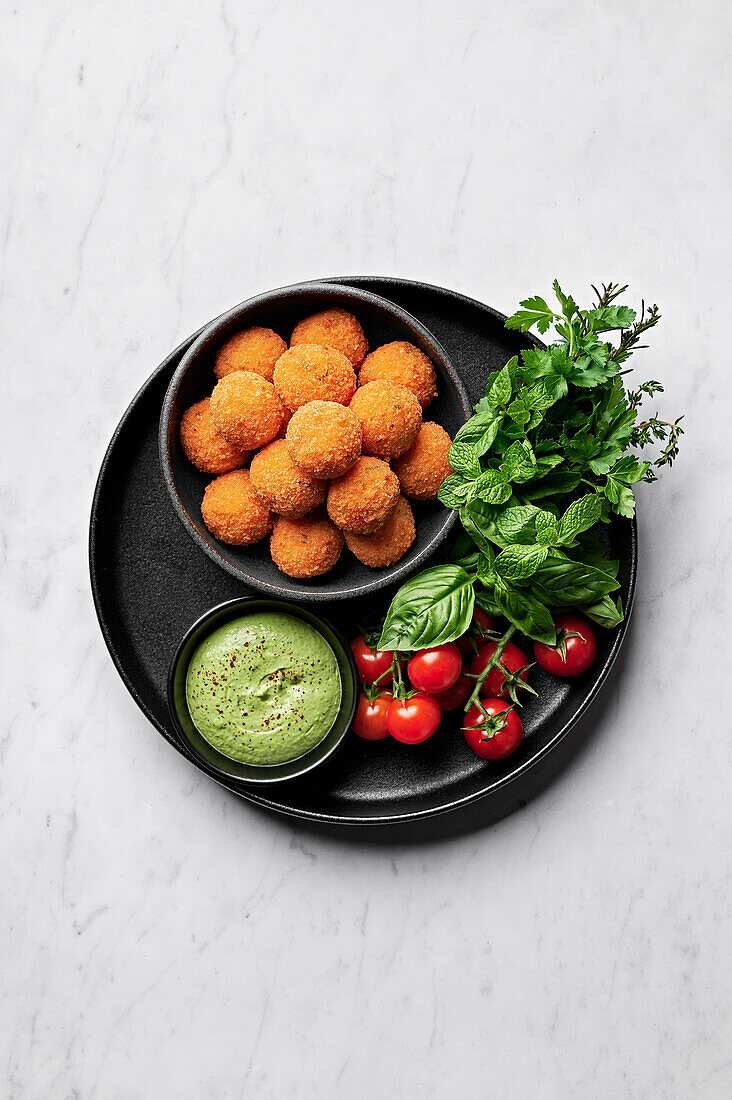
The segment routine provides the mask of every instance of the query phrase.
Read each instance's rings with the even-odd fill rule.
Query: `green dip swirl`
[[[216,750],[231,759],[255,765],[272,765],[296,759],[320,743],[330,730],[340,707],[342,687],[339,669],[333,650],[317,630],[296,617],[278,611],[247,614],[218,628],[196,648],[186,674],[186,696],[190,715],[198,731]]]

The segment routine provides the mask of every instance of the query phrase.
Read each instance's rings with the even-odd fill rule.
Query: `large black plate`
[[[158,460],[157,433],[162,400],[172,373],[195,335],[173,352],[142,387],[123,417],[105,454],[93,501],[90,530],[90,569],[94,601],[105,641],[122,679],[151,723],[176,749],[205,771],[178,740],[167,711],[166,681],[169,662],[183,633],[208,607],[247,591],[241,583],[221,570],[194,545],[177,520],[164,489]],[[265,791],[232,782],[229,789],[255,803],[305,820],[340,825],[380,825],[417,822],[481,802],[486,821],[517,807],[550,778],[568,755],[569,734],[600,689],[621,646],[632,602],[637,560],[636,524],[618,519],[608,531],[612,554],[620,559],[621,593],[628,613],[625,623],[614,632],[599,631],[598,657],[591,671],[571,682],[562,682],[535,669],[531,679],[539,694],[525,701],[522,716],[526,735],[517,753],[503,763],[481,761],[466,747],[455,719],[421,747],[408,747],[391,740],[368,745],[353,736],[331,762],[312,776]],[[504,316],[481,303],[438,287],[404,280],[359,277],[334,280],[373,291],[396,302],[423,322],[444,345],[474,401],[481,395],[486,373],[503,365],[523,344],[524,337],[504,330]],[[366,608],[356,600],[326,604],[323,611],[347,632],[376,606],[372,597]]]

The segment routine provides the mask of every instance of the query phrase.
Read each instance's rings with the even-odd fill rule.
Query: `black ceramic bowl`
[[[204,329],[181,360],[167,389],[160,421],[159,448],[164,481],[176,513],[189,534],[216,564],[249,586],[269,594],[307,601],[322,601],[361,596],[407,577],[416,571],[446,538],[457,516],[437,502],[412,502],[417,534],[409,553],[394,566],[379,570],[369,569],[344,549],[337,566],[326,575],[307,581],[295,580],[280,572],[270,558],[268,538],[251,547],[228,546],[214,538],[203,523],[200,510],[204,489],[212,476],[200,473],[186,460],[179,442],[180,419],[187,408],[210,393],[216,381],[212,368],[217,350],[233,332],[252,325],[264,325],[277,331],[288,341],[296,322],[314,312],[337,305],[352,311],[361,322],[371,349],[393,340],[405,340],[418,346],[431,360],[438,376],[438,396],[426,411],[426,419],[438,421],[452,437],[472,412],[468,395],[442,347],[421,323],[400,307],[368,291],[321,282],[286,287],[252,298],[218,318]]]
[[[168,680],[168,702],[172,719],[179,737],[196,759],[225,782],[233,778],[254,784],[270,784],[300,777],[330,758],[340,745],[354,720],[359,698],[359,682],[356,665],[350,646],[340,632],[327,621],[298,605],[286,601],[253,597],[245,597],[225,602],[208,611],[191,626],[184,636],[171,662]],[[255,766],[233,760],[221,754],[203,738],[192,721],[186,699],[186,676],[191,659],[198,645],[216,629],[243,614],[273,610],[284,612],[300,619],[318,631],[326,640],[335,654],[342,682],[342,694],[340,708],[331,730],[319,744],[298,759],[275,765]]]

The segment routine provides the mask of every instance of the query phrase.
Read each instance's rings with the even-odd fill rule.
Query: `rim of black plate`
[[[633,609],[637,577],[638,551],[637,519],[630,520],[630,541],[631,559],[624,621],[617,627],[611,648],[588,693],[575,712],[548,743],[497,781],[493,780],[488,788],[426,808],[394,814],[372,815],[343,814],[299,809],[284,805],[246,786],[226,783],[186,751],[185,746],[157,718],[146,704],[129,676],[117,651],[105,618],[96,558],[96,521],[106,473],[118,438],[140,399],[172,361],[184,351],[206,328],[208,324],[202,326],[170,352],[140,387],[126,408],[107,446],[97,478],[92,500],[89,531],[89,558],[90,580],[95,611],[106,646],[119,675],[136,704],[158,732],[182,755],[220,786],[249,801],[294,819],[346,826],[380,825],[385,826],[432,818],[462,808],[505,789],[527,775],[558,746],[587,711],[599,693],[617,657],[628,629]],[[471,307],[476,307],[505,323],[506,315],[474,298],[438,285],[404,278],[370,275],[360,275],[308,280],[304,282],[358,283],[369,282],[406,287],[439,293]]]

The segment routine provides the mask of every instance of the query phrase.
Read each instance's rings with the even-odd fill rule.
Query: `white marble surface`
[[[0,1094],[14,1098],[386,1097],[719,1098],[732,1094],[729,1003],[730,704],[727,673],[732,502],[726,466],[731,413],[727,341],[731,257],[730,13],[722,1],[486,4],[476,0],[369,3],[101,3],[50,1],[0,7],[2,370],[3,733],[0,784],[4,861]],[[86,572],[87,521],[94,479],[109,438],[130,397],[167,351],[208,318],[259,289],[337,272],[397,274],[448,285],[509,311],[524,294],[544,291],[555,275],[578,293],[593,280],[620,279],[664,308],[644,369],[668,384],[661,409],[688,415],[683,455],[673,472],[641,495],[642,563],[634,626],[612,698],[578,759],[529,807],[490,829],[440,843],[384,849],[319,837],[246,807],[200,776],[152,731],[117,677],[97,629]]]

